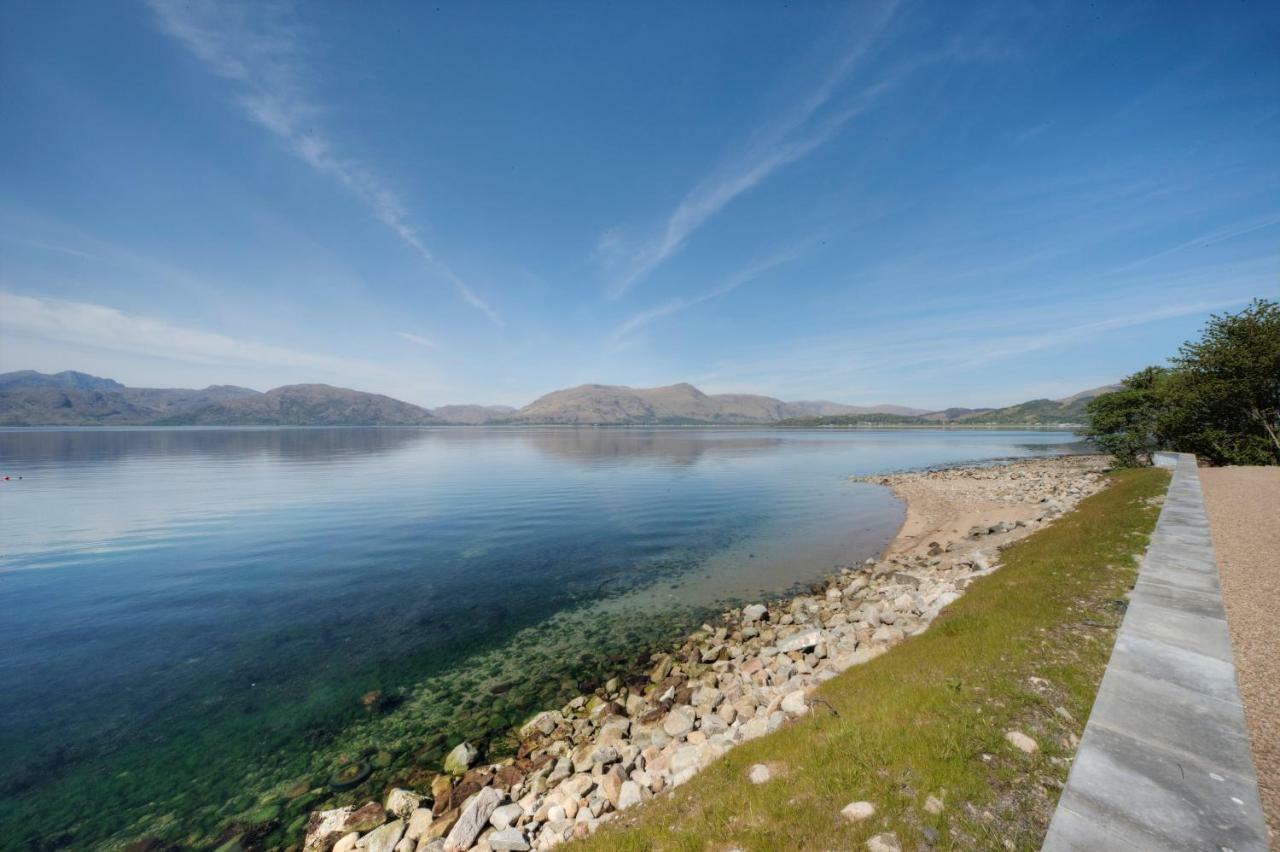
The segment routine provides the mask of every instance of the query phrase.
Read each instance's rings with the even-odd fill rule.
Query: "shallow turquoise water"
[[[901,521],[902,508],[882,488],[848,481],[850,475],[1047,452],[1074,439],[1067,433],[902,431],[818,432],[693,429],[133,429],[0,431],[0,533],[0,823],[0,845],[95,846],[110,837],[145,835],[206,842],[228,823],[260,824],[268,846],[289,834],[314,797],[281,798],[283,786],[320,787],[338,760],[379,752],[371,785],[424,770],[460,735],[486,742],[525,714],[637,663],[635,655],[685,630],[730,601],[774,596],[880,551]],[[376,713],[363,708],[359,697],[377,689],[388,699]]]

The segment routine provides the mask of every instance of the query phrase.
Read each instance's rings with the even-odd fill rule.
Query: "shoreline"
[[[865,662],[921,631],[976,578],[998,569],[998,551],[1067,512],[1080,500],[1101,489],[1105,456],[1062,456],[851,478],[888,487],[908,508],[902,525],[880,558],[817,582],[808,594],[733,609],[684,638],[672,653],[654,655],[649,675],[615,677],[590,695],[579,695],[559,709],[540,711],[519,728],[516,755],[488,765],[468,743],[457,743],[428,789],[392,789],[383,801],[313,812],[306,826],[305,852],[349,851],[356,848],[401,852],[544,849],[589,833],[631,807],[683,783],[735,745],[766,734],[811,711],[808,691],[853,665]]]

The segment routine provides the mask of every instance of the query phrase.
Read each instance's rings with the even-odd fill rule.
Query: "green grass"
[[[773,734],[738,747],[683,787],[630,812],[572,848],[608,850],[857,849],[873,834],[893,830],[906,850],[930,841],[936,849],[1010,848],[1038,849],[1065,779],[1076,736],[1081,733],[1109,655],[1123,608],[1116,603],[1133,584],[1140,555],[1154,526],[1167,482],[1165,471],[1146,469],[1114,472],[1110,487],[1082,502],[1073,513],[1004,551],[1001,570],[974,583],[928,630],[869,663],[847,671],[818,690],[833,709],[818,704],[813,714]],[[875,803],[877,815],[855,826],[840,818],[841,807],[860,799]],[[1037,739],[1041,751],[1029,757],[1009,746],[1003,735],[1017,729]],[[754,786],[745,779],[750,765],[763,762],[774,768],[774,781]],[[930,794],[945,799],[944,813],[931,816],[922,807]]]

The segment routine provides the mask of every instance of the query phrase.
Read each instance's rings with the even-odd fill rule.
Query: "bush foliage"
[[[1185,343],[1167,367],[1149,367],[1124,379],[1121,390],[1094,399],[1085,407],[1089,423],[1086,434],[1125,466],[1147,465],[1157,450],[1192,452],[1214,464],[1280,465],[1280,304],[1258,298],[1238,314],[1212,315],[1199,341]]]

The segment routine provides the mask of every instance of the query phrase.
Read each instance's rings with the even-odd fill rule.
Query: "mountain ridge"
[[[1086,401],[1117,386],[1095,388],[1058,400],[1032,400],[1003,408],[951,408],[934,411],[897,405],[856,406],[822,400],[785,401],[757,394],[707,394],[687,382],[652,388],[589,384],[551,391],[522,408],[460,404],[428,409],[387,396],[322,384],[287,385],[264,392],[232,385],[214,385],[201,389],[128,387],[114,380],[75,371],[48,374],[27,370],[0,374],[0,426],[161,425],[292,425],[296,426],[545,424],[552,425],[743,425],[832,426],[873,424],[930,425],[1039,425],[1080,423]]]

